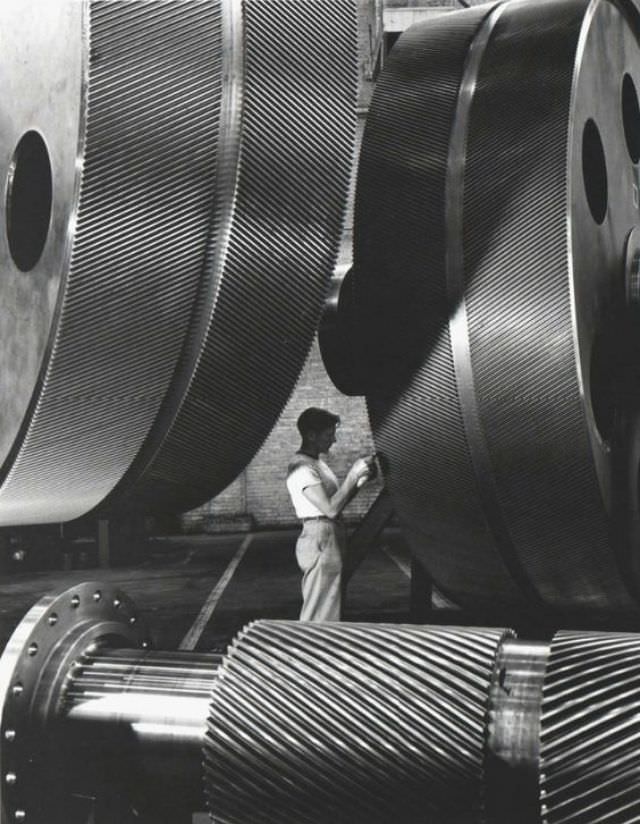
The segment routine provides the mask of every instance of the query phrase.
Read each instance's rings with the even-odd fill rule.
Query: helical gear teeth
[[[261,621],[248,626],[230,647],[213,690],[205,746],[206,791],[212,818],[226,822],[321,824],[345,822],[461,824],[483,821],[483,774],[486,716],[494,661],[503,633],[497,630],[344,624],[305,624],[297,622]]]
[[[630,566],[637,567],[632,533],[638,471],[634,437],[609,433],[606,420],[635,416],[606,381],[630,357],[629,349],[598,346],[599,336],[614,337],[623,311],[619,289],[626,234],[638,219],[632,196],[638,169],[624,143],[622,79],[634,90],[640,86],[639,15],[605,0],[551,0],[545,3],[511,2],[456,11],[410,27],[396,42],[375,90],[363,140],[357,183],[350,317],[354,317],[355,360],[362,374],[374,439],[385,459],[387,484],[414,553],[425,565],[439,587],[459,604],[476,607],[599,611],[610,616],[637,611]],[[605,146],[600,166],[590,162],[591,134]],[[594,189],[609,208],[592,216],[587,201]],[[597,185],[608,174],[625,185]]]
[[[640,718],[637,711],[640,698],[640,638],[634,634],[612,634],[560,632],[553,639],[545,677],[542,706],[540,767],[541,817],[544,824],[629,824],[640,819],[640,768],[637,755],[640,736]]]
[[[376,445],[388,462],[387,484],[415,554],[425,563],[440,587],[461,599],[523,603],[500,552],[496,549],[477,494],[474,470],[465,433],[451,347],[445,265],[446,245],[446,174],[450,135],[468,51],[488,11],[484,7],[441,17],[412,27],[400,37],[376,86],[364,134],[357,182],[354,239],[353,301],[362,349],[358,365],[368,377],[367,402]],[[447,552],[437,553],[427,548],[447,545]]]
[[[71,237],[70,258],[48,361],[18,441],[4,468],[4,481],[0,494],[0,523],[56,522],[79,516],[98,503],[120,481],[144,440],[173,377],[198,292],[210,228],[221,84],[220,0],[173,0],[151,3],[134,0],[92,0],[86,3],[87,101],[81,145],[82,173]]]
[[[226,10],[243,9],[227,39],[229,61],[242,48],[242,58],[235,87],[224,91],[233,98],[224,105],[236,141],[223,174],[232,179],[217,189],[216,220],[198,312],[180,368],[176,392],[169,397],[157,426],[122,489],[129,506],[156,510],[192,508],[218,494],[246,466],[263,442],[288,399],[308,353],[337,258],[351,175],[355,137],[357,82],[357,36],[355,3],[351,0],[328,0],[320,5],[314,0],[248,0]]]
[[[60,0],[59,17],[73,9],[75,53],[84,55],[87,76],[76,108],[79,154],[72,171],[78,178],[69,221],[69,260],[57,260],[63,283],[48,345],[42,346],[40,376],[28,410],[14,416],[19,433],[5,460],[0,495],[0,524],[66,521],[89,512],[103,516],[126,510],[152,514],[189,509],[211,498],[229,484],[259,449],[288,399],[308,354],[339,250],[353,162],[358,74],[356,0],[243,0]],[[24,14],[17,1],[6,14]]]

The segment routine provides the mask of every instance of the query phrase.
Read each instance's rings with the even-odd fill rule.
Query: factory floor
[[[136,555],[138,559],[134,564],[110,569],[89,568],[60,570],[12,572],[0,576],[0,642],[3,647],[22,617],[43,595],[71,587],[77,583],[93,580],[114,582],[132,598],[144,615],[157,649],[173,650],[181,646],[201,651],[222,650],[244,625],[255,619],[296,619],[300,608],[300,574],[295,563],[294,550],[297,530],[216,536],[208,535],[177,536],[149,539]],[[404,542],[397,529],[384,534],[352,577],[348,589],[344,619],[348,621],[408,621],[410,601],[410,558]]]
[[[65,555],[65,566],[82,565],[81,569],[13,570],[0,574],[0,643],[3,648],[24,615],[43,595],[63,591],[85,581],[108,581],[116,584],[136,603],[149,627],[155,648],[160,650],[193,649],[204,652],[223,650],[243,626],[256,619],[296,619],[300,608],[300,574],[295,562],[294,549],[298,530],[215,536],[209,535],[176,536],[147,539],[130,555],[137,561],[107,569],[90,568],[86,558],[96,557],[95,546],[88,552],[81,547]],[[393,529],[385,532],[349,581],[344,619],[348,621],[372,621],[404,622],[409,620],[410,596],[410,558],[401,534]],[[205,813],[193,813],[192,824],[204,824],[210,820]]]

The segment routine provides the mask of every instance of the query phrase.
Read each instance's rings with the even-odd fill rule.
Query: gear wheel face
[[[0,327],[6,412],[1,435],[0,525],[65,521],[97,508],[144,508],[150,512],[192,508],[224,488],[255,454],[287,400],[307,354],[337,254],[352,162],[357,74],[355,4],[350,0],[330,0],[320,11],[316,3],[267,0],[163,0],[154,4],[140,0],[32,0],[27,8],[18,1],[2,4],[3,62],[10,87],[28,90],[6,96],[11,101],[0,147],[7,171],[6,237],[0,243],[4,298]]]
[[[0,524],[68,520],[95,506],[122,477],[147,433],[172,378],[195,301],[209,235],[221,82],[219,26],[220,3],[198,0],[155,3],[63,0],[55,3],[38,2],[2,4],[2,35],[29,47],[25,70],[43,89],[28,102],[11,104],[29,111],[1,140],[13,143],[27,122],[36,123],[41,146],[52,146],[52,219],[40,261],[24,278],[40,277],[56,286],[34,363],[30,397],[22,398],[19,430],[4,449],[3,483],[0,492]],[[61,96],[60,126],[49,113],[48,92]],[[65,141],[71,144],[65,164],[58,169],[57,154]],[[8,233],[17,219],[10,192],[7,213]],[[2,60],[17,74],[15,56],[4,52]],[[50,31],[65,24],[64,36],[52,39]],[[38,193],[27,191],[22,200],[36,199]],[[15,328],[16,340],[26,335],[24,328]],[[61,62],[60,76],[48,68]],[[32,29],[31,20],[45,18]],[[6,253],[3,264],[12,270]]]
[[[81,180],[78,158],[83,152],[83,123],[86,101],[85,76],[87,56],[80,34],[86,24],[86,4],[70,2],[61,6],[44,1],[31,3],[33,14],[25,14],[25,4],[18,1],[4,3],[1,10],[2,66],[4,100],[0,144],[0,160],[5,176],[4,228],[0,233],[0,284],[1,320],[0,373],[2,377],[2,425],[0,429],[0,463],[6,463],[20,431],[32,397],[41,381],[40,370],[58,314],[58,306],[69,258],[68,233]],[[35,45],[28,62],[24,58],[24,45],[28,37]],[[45,47],[49,40],[57,44],[56,48]],[[39,227],[32,236],[30,226]]]
[[[302,824],[344,823],[358,821],[448,824],[484,821],[483,794],[486,719],[496,654],[505,633],[500,629],[438,628],[407,626],[259,621],[244,629],[229,649],[214,684],[204,749],[206,793],[213,819],[229,822],[295,822]]]
[[[638,337],[632,322],[628,240],[638,222],[637,184],[640,133],[638,17],[635,6],[620,2],[572,0],[514,0],[493,8],[456,12],[408,29],[395,46],[376,91],[364,139],[357,187],[354,280],[362,352],[355,354],[364,380],[376,447],[386,456],[390,493],[414,550],[442,589],[458,602],[620,614],[636,609],[631,591],[637,588],[637,479]]]

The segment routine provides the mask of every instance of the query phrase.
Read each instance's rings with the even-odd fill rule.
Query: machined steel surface
[[[307,355],[337,254],[351,170],[355,127],[356,65],[355,3],[350,0],[284,2],[280,0],[167,0],[157,4],[135,0],[36,0],[4,3],[0,15],[5,96],[0,151],[7,183],[0,257],[3,297],[0,323],[3,417],[0,438],[0,525],[64,521],[101,506],[103,512],[134,507],[148,512],[187,509],[217,494],[250,461],[280,413]]]
[[[543,687],[549,653],[549,644],[545,642],[529,642],[507,637],[501,645],[497,656],[489,704],[486,754],[486,797],[487,819],[493,821],[509,821],[516,810],[519,824],[538,824],[540,810],[539,793],[540,719]]]
[[[376,444],[386,460],[388,486],[412,549],[442,591],[463,605],[610,615],[636,612],[639,587],[638,471],[639,339],[634,296],[640,146],[640,61],[638,9],[631,3],[602,0],[513,0],[499,5],[454,12],[411,27],[396,43],[376,88],[364,136],[357,187],[354,263],[348,303],[355,350],[347,353],[364,388]]]
[[[363,624],[308,624],[260,621],[246,628],[230,646],[213,689],[205,751],[206,789],[213,818],[228,822],[408,822],[429,821],[438,824],[484,821],[483,799],[486,714],[495,659],[504,631]]]
[[[6,434],[0,491],[0,524],[67,520],[92,508],[114,487],[135,457],[171,381],[195,301],[209,235],[221,85],[219,4],[205,2],[148,4],[66,0],[34,3],[3,3],[0,29],[13,46],[2,50],[3,73],[21,71],[33,79],[8,97],[8,128],[2,130],[3,153],[12,152],[27,124],[40,136],[42,149],[54,169],[52,212],[41,257],[30,271],[16,272],[16,259],[4,255],[3,277],[19,278],[26,291],[42,277],[55,284],[48,321],[41,329],[42,342],[33,353],[33,378],[26,376],[15,426]],[[29,335],[23,323],[3,339],[3,351],[8,352]],[[62,143],[70,157],[61,168],[54,152]],[[8,220],[14,197],[9,189],[2,215]],[[35,176],[25,198],[40,199]],[[60,108],[51,111],[50,94],[60,99]],[[66,24],[64,35],[54,36],[61,20]],[[31,221],[31,212],[24,207],[23,223]],[[65,68],[62,78],[54,70],[59,63]],[[26,118],[12,112],[26,108]]]
[[[216,174],[224,183],[216,189],[214,225],[201,291],[177,377],[154,426],[122,486],[115,490],[115,501],[146,511],[193,508],[223,490],[250,461],[277,419],[294,386],[311,345],[339,247],[353,158],[357,82],[356,11],[353,0],[333,0],[320,4],[312,0],[248,0],[244,3],[224,2],[222,61],[227,63],[222,98],[221,156]]]
[[[57,709],[58,726],[64,733],[64,747],[69,756],[67,764],[67,780],[79,795],[83,788],[93,788],[94,796],[120,796],[128,807],[149,818],[161,810],[177,810],[205,810],[202,755],[212,688],[221,656],[212,654],[145,651],[114,648],[108,643],[87,652],[78,658],[65,681]]]
[[[26,821],[84,823],[86,819],[86,805],[78,805],[73,793],[77,752],[66,748],[65,739],[51,735],[58,719],[58,712],[66,681],[81,657],[88,651],[96,651],[103,643],[140,651],[151,646],[150,636],[134,604],[118,588],[102,583],[85,583],[57,595],[45,597],[28,612],[8,642],[0,661],[0,699],[2,707],[0,725],[0,801],[3,822]],[[95,743],[89,740],[89,748],[95,757]]]
[[[638,790],[638,744],[640,729],[637,707],[640,686],[639,637],[628,632],[619,634],[563,632],[557,634],[552,642],[544,688],[541,723],[540,779],[542,814],[544,824],[593,824],[604,821],[629,822],[636,820],[640,814],[640,794]]]
[[[281,824],[359,822],[546,824],[636,821],[640,805],[637,772],[640,637],[636,634],[560,632],[550,641],[519,641],[511,630],[459,627],[258,621],[243,629],[224,655],[154,651],[138,611],[122,592],[104,584],[86,583],[42,600],[21,622],[0,660],[2,715],[0,734],[0,805],[3,822],[28,821],[38,824],[86,824],[92,808],[106,814],[104,821],[177,822],[208,806],[213,820],[242,824],[277,821]],[[101,806],[106,799],[117,799],[117,805]]]

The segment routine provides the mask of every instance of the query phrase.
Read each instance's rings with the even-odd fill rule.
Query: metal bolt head
[[[13,742],[15,740],[16,736],[16,731],[13,729],[7,729],[4,733],[4,737],[5,741],[9,742]]]
[[[47,618],[49,626],[53,627],[54,626],[58,623],[58,615],[55,613],[53,613]]]
[[[71,600],[71,606],[72,608],[76,608],[78,607],[80,603],[80,599],[78,595],[74,595]]]
[[[15,811],[14,817],[16,821],[24,821],[26,818],[26,812],[20,809]]]
[[[5,775],[5,781],[7,785],[14,785],[17,781],[17,776],[15,773],[11,772]]]
[[[121,601],[119,598],[115,598],[113,601],[113,605],[116,609],[120,607],[121,605]]]
[[[19,696],[23,693],[24,689],[23,685],[20,683],[16,683],[12,688],[12,694],[15,696]]]
[[[101,600],[102,596],[102,595],[101,591],[97,590],[99,591],[94,592],[93,597],[94,601],[98,602],[99,601]]]
[[[38,651],[38,644],[34,642],[29,645],[28,650],[28,654],[31,658],[32,657],[36,655]]]

